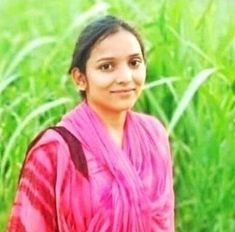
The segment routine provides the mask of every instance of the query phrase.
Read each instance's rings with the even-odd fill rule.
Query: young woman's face
[[[126,30],[121,30],[108,36],[103,40],[97,43],[92,50],[86,65],[86,74],[85,78],[86,82],[86,97],[89,104],[99,111],[110,112],[119,112],[127,110],[133,107],[133,106],[140,94],[146,77],[146,69],[143,57],[139,43],[135,36]]]

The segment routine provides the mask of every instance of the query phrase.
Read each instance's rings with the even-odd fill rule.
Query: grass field
[[[120,16],[133,22],[141,32],[145,41],[148,60],[148,77],[146,87],[135,109],[155,115],[163,121],[170,134],[174,164],[174,175],[176,199],[176,230],[184,232],[235,232],[235,68],[235,0],[170,0],[148,1],[142,0],[72,1],[0,0],[0,154],[0,231],[6,225],[15,191],[18,175],[27,145],[34,135],[43,128],[58,121],[61,115],[80,101],[78,94],[67,72],[74,44],[81,29],[87,22],[101,15],[112,14]]]

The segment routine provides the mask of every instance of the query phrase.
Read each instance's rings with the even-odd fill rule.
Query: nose
[[[118,81],[116,82],[120,84],[124,83],[127,83],[131,81],[133,77],[133,73],[131,69],[126,64],[119,67],[121,68],[118,69],[116,81]]]

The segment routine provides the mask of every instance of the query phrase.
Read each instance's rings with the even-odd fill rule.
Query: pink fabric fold
[[[66,127],[81,143],[87,159],[89,174],[89,180],[83,177],[73,166],[68,153],[68,148],[61,137],[56,132],[48,131],[31,151],[28,157],[34,157],[36,152],[43,153],[36,159],[48,159],[48,148],[53,146],[54,153],[49,155],[54,158],[55,170],[50,165],[46,169],[54,172],[54,181],[51,186],[55,212],[53,230],[47,229],[39,231],[79,231],[99,232],[103,231],[118,232],[163,232],[174,232],[174,200],[171,157],[167,134],[161,123],[153,117],[143,114],[129,111],[127,115],[124,130],[123,147],[119,148],[111,138],[107,129],[103,122],[85,101],[64,116],[58,125]],[[19,217],[21,224],[25,227],[25,231],[37,231],[39,230],[28,230],[30,227],[24,218],[26,214],[24,208],[24,203],[27,199],[27,195],[19,189],[12,213],[12,218]],[[45,217],[41,217],[35,221],[45,225]],[[31,215],[41,214],[37,209]],[[25,180],[23,175],[21,183]],[[9,227],[13,225],[10,220]],[[14,229],[8,231],[20,231]],[[44,145],[44,151],[41,150]]]

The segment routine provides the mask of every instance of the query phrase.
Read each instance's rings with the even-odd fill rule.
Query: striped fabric
[[[38,231],[85,232],[153,232],[174,232],[174,200],[171,159],[167,134],[159,121],[152,117],[140,113],[128,112],[124,130],[123,148],[119,148],[111,138],[104,124],[84,101],[70,112],[66,114],[58,125],[67,129],[80,141],[85,154],[89,173],[87,177],[79,170],[71,156],[71,150],[65,140],[54,130],[47,130],[30,150],[26,159],[7,231],[21,231],[34,232]]]

